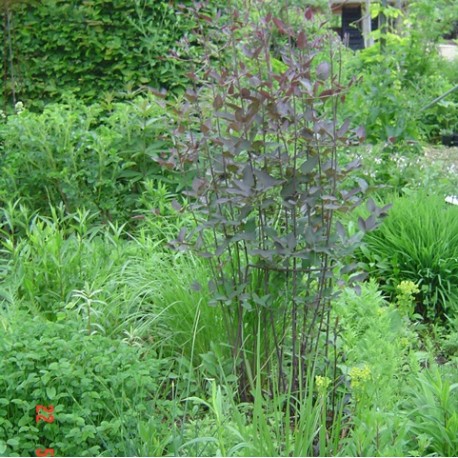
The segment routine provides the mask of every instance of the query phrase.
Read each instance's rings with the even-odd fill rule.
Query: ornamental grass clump
[[[370,275],[378,281],[385,292],[396,302],[396,296],[403,296],[400,302],[404,303],[407,296],[415,300],[415,312],[428,319],[442,318],[446,315],[456,315],[458,308],[458,208],[445,204],[442,196],[427,195],[422,193],[395,198],[390,214],[376,231],[366,234],[361,252]],[[396,287],[407,281],[414,283],[420,291],[402,292]]]

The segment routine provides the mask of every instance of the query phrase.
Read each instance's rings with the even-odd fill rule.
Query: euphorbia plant
[[[192,77],[194,84],[185,94],[185,101],[179,109],[181,123],[175,130],[176,149],[163,163],[179,165],[195,164],[197,175],[189,192],[189,210],[194,216],[197,225],[193,232],[182,231],[175,242],[178,247],[188,246],[208,258],[212,267],[213,303],[221,308],[234,358],[242,397],[246,398],[258,377],[263,377],[263,387],[270,391],[296,393],[305,386],[307,373],[318,363],[323,371],[328,370],[330,353],[330,303],[335,290],[336,273],[341,278],[342,259],[360,239],[359,235],[349,238],[337,217],[359,205],[367,185],[363,180],[351,180],[359,166],[358,160],[341,167],[338,153],[360,140],[364,130],[350,131],[349,119],[339,126],[337,119],[338,106],[344,101],[346,89],[339,83],[338,44],[325,34],[310,37],[269,13],[253,24],[236,11],[230,23],[222,24],[199,13],[201,1],[194,10],[206,22],[215,21],[213,35],[199,36],[206,51],[206,59]],[[380,210],[371,204],[371,216],[366,220],[359,219],[362,231],[374,228]],[[271,49],[271,37],[274,32],[284,34],[284,48],[277,54]],[[303,21],[313,21],[313,12],[305,9]],[[343,265],[343,273],[348,277],[354,266]],[[253,1],[251,6],[262,12],[262,2]],[[283,63],[273,69],[274,59]],[[328,56],[317,63],[317,56]]]

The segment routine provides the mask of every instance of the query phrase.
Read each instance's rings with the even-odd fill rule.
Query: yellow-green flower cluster
[[[24,110],[24,106],[23,102],[19,101],[15,104],[15,112],[18,114],[22,113]]]
[[[353,389],[357,389],[362,387],[367,381],[371,379],[371,369],[366,364],[362,367],[354,367],[350,369],[349,374],[351,378],[351,385]]]
[[[419,293],[420,291],[417,285],[413,282],[409,280],[410,281],[401,281],[399,285],[397,287],[398,294],[406,296],[412,296],[415,294]]]
[[[401,281],[397,288],[396,287],[397,295],[396,302],[399,309],[404,313],[408,315],[412,315],[413,311],[415,299],[414,295],[420,292],[420,290],[416,284],[411,281]]]
[[[324,395],[326,394],[328,388],[331,383],[331,379],[327,378],[329,377],[321,376],[317,375],[316,377],[315,375],[315,385],[318,393]]]

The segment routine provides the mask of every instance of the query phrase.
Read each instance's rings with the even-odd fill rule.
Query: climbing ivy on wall
[[[190,1],[122,0],[32,0],[10,4],[10,47],[6,42],[1,46],[2,62],[3,97],[12,102],[13,84],[17,100],[33,102],[34,107],[51,100],[56,101],[65,93],[72,93],[85,100],[93,101],[106,92],[118,92],[130,88],[135,89],[142,85],[178,91],[186,85],[187,66],[181,60],[168,58],[170,51],[178,46],[180,39],[190,34],[192,38],[193,20],[182,12],[178,4],[190,4]],[[189,53],[198,52],[192,46],[183,51],[190,57]],[[14,68],[12,73],[9,65],[11,56]],[[211,2],[213,6],[219,2]]]

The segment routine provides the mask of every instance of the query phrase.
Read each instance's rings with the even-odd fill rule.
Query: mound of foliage
[[[190,178],[187,173],[175,174],[161,165],[161,154],[172,146],[163,137],[173,116],[164,109],[154,97],[144,96],[127,103],[85,105],[71,98],[64,103],[48,105],[41,113],[34,113],[22,107],[4,123],[0,123],[0,201],[21,199],[24,204],[45,216],[50,213],[50,206],[58,207],[62,202],[68,215],[80,208],[99,213],[104,221],[126,221],[138,214],[142,208],[150,206],[159,187],[157,181],[164,182],[172,192],[183,186]]]
[[[156,415],[149,399],[159,388],[161,370],[166,360],[142,359],[138,351],[124,343],[98,335],[82,334],[72,322],[58,323],[46,322],[38,317],[32,318],[20,314],[10,322],[3,320],[2,339],[0,343],[0,419],[0,452],[12,456],[32,456],[36,448],[56,448],[61,456],[114,456],[135,454],[130,438],[135,436],[139,421],[147,419],[149,415]],[[35,420],[36,405],[53,405],[55,422],[37,424]]]
[[[361,252],[371,275],[380,282],[385,292],[394,298],[397,286],[403,281],[409,280],[419,287],[416,293],[416,312],[433,319],[448,314],[456,314],[458,297],[458,209],[453,206],[446,206],[441,196],[429,196],[422,193],[395,199],[394,203],[389,215],[380,227],[372,233],[366,234]]]

